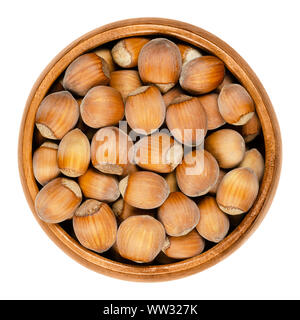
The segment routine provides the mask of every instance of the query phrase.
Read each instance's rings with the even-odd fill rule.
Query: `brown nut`
[[[177,45],[180,51],[182,59],[182,66],[188,62],[194,59],[202,56],[202,54],[199,49],[196,48],[186,44],[181,43],[177,44]]]
[[[166,109],[162,96],[159,90],[154,86],[143,86],[132,92],[128,96],[126,100],[125,109],[125,115],[128,123],[131,128],[136,132],[140,134],[149,134],[153,132],[159,128],[163,123],[165,119],[165,115]]]
[[[146,43],[150,41],[149,39],[141,37],[133,37],[124,39],[118,41],[116,45],[112,48],[112,55],[114,60],[120,67],[125,68],[132,68],[137,66],[138,64],[138,59],[140,52],[142,48]]]
[[[90,144],[88,139],[84,133],[80,129],[76,128],[66,134],[60,142],[58,147],[57,160],[58,166],[61,172],[65,175],[72,177],[77,177],[83,174],[87,171],[89,165],[90,159]]]
[[[199,221],[200,213],[198,208],[195,202],[186,196],[181,192],[172,192],[163,204],[158,210],[158,218],[164,226],[167,234],[171,236],[181,236],[185,235],[195,228]]]
[[[261,126],[260,121],[256,113],[254,113],[253,117],[245,124],[242,126],[241,127],[241,133],[244,138],[245,142],[247,143],[252,141],[258,136],[261,131]]]
[[[158,207],[162,205],[167,198],[169,194],[169,187],[164,178],[157,174],[152,172],[144,171],[140,171],[131,174],[120,181],[119,186],[120,191],[125,201],[129,204],[135,207],[143,209],[153,209]]]
[[[217,192],[218,187],[226,173],[224,170],[220,169],[219,171],[219,175],[216,183],[209,191],[210,194],[216,194]]]
[[[119,70],[111,73],[110,86],[114,88],[119,91],[122,96],[123,100],[125,101],[130,92],[132,92],[142,86],[142,83],[139,76],[138,72],[135,70]]]
[[[184,95],[177,98],[168,106],[166,114],[166,123],[170,131],[175,138],[180,142],[186,145],[191,146],[199,145],[202,143],[207,132],[207,119],[205,111],[202,106],[198,98]]]
[[[187,91],[193,94],[204,94],[216,89],[218,85],[220,85],[224,78],[225,70],[224,63],[219,59],[213,56],[201,56],[203,57],[196,58],[190,61],[183,66],[179,81],[182,88]]]
[[[125,202],[123,198],[121,198],[112,204],[112,209],[118,220],[119,221],[121,222],[131,216],[142,215],[149,215],[154,216],[156,211],[152,210],[148,210],[137,208],[134,207]]]
[[[176,169],[176,173],[177,183],[179,188],[182,192],[188,196],[193,197],[197,197],[208,193],[211,188],[216,184],[219,174],[219,168],[218,164],[216,160],[210,153],[205,150],[193,150],[184,156],[182,163],[178,165]]]
[[[122,97],[120,93],[115,89],[111,87],[105,86],[97,86],[90,89],[84,98],[81,104],[80,109],[81,116],[85,124],[93,128],[99,128],[112,125],[118,124],[119,121],[123,119],[124,115],[124,105]]]
[[[60,139],[70,130],[75,127],[79,117],[79,109],[77,101],[73,97],[69,92],[65,91],[61,91],[50,94],[44,98],[39,107],[36,114],[35,122],[38,129],[43,137],[50,139]]]
[[[133,154],[134,162],[140,167],[149,170],[161,173],[167,173],[173,171],[176,167],[181,161],[183,156],[183,150],[182,146],[166,133],[162,132],[158,132],[150,136],[146,136],[140,139],[134,146]]]
[[[164,93],[171,89],[176,84],[178,80],[180,75],[182,62],[180,52],[177,46],[171,41],[167,39],[163,38],[156,38],[144,45],[140,53],[138,60],[138,67],[139,73],[141,78],[144,83],[156,84],[160,89]]]
[[[59,176],[60,172],[57,163],[57,155],[58,145],[54,143],[50,142],[45,142],[37,149],[35,151],[33,155],[33,171],[35,178],[41,185],[45,185],[51,180]]]
[[[243,125],[247,123],[254,115],[255,109],[254,103],[251,97],[244,87],[238,84],[230,84],[223,87],[219,95],[218,101],[219,109],[220,113],[226,122],[233,125]]]
[[[82,195],[79,185],[74,181],[70,179],[64,178],[56,178],[48,183],[40,190],[35,199],[35,207],[37,214],[43,222],[52,223],[59,223],[65,220],[72,218],[75,211],[81,203]]]
[[[227,173],[222,180],[217,191],[216,199],[219,206],[222,211],[231,215],[236,215],[241,214],[249,210],[252,206],[257,196],[259,188],[259,185],[257,177],[253,170],[249,168],[236,168]]]
[[[124,178],[130,174],[134,173],[135,172],[139,171],[139,168],[134,164],[130,162],[129,162],[127,166],[124,168],[123,173],[120,177],[120,178]],[[129,153],[130,155],[130,152]]]
[[[139,263],[145,263],[153,261],[162,249],[165,242],[165,232],[164,228],[160,222],[154,218],[148,215],[131,216],[123,221],[120,226],[117,233],[117,245],[120,255],[124,258]]]
[[[107,48],[99,48],[95,50],[94,49],[94,53],[98,56],[104,59],[108,65],[110,73],[114,71],[116,67],[112,57],[111,50]]]
[[[94,136],[92,140],[91,147],[91,160],[94,167],[100,171],[104,173],[114,174],[119,175],[124,175],[125,172],[128,172],[130,164],[129,160],[128,153],[130,149],[133,145],[132,141],[128,135],[123,131],[115,127],[106,127],[98,130]]]
[[[232,168],[236,166],[243,160],[245,152],[245,143],[243,138],[237,131],[230,129],[222,129],[217,131],[216,131],[209,135],[205,140],[205,149],[211,153],[215,157],[218,162],[220,167],[225,169],[228,168]]]
[[[229,230],[230,224],[228,216],[224,212],[220,210],[214,197],[207,196],[199,200],[198,206],[200,213],[200,219],[198,224],[196,227],[197,230],[202,237],[212,242],[217,243],[224,239],[227,234]]]
[[[256,175],[257,176],[259,181],[262,179],[264,171],[264,161],[263,157],[259,151],[255,148],[249,149],[251,150],[246,151],[245,156],[243,160],[239,165],[239,167],[247,167],[253,170]]]
[[[179,87],[175,87],[173,88],[163,95],[163,99],[165,103],[166,108],[172,103],[174,99],[184,94],[183,90]]]
[[[112,202],[118,199],[120,195],[118,185],[118,181],[115,176],[105,174],[91,168],[90,168],[83,175],[78,178],[78,182],[83,194],[86,198],[90,198],[106,202]]]
[[[216,89],[217,92],[219,93],[222,89],[225,86],[229,84],[232,84],[234,82],[234,78],[233,77],[229,72],[225,72],[225,74],[224,78],[222,82]]]
[[[222,117],[219,111],[218,102],[218,94],[214,93],[208,93],[210,94],[203,95],[198,97],[199,100],[201,104],[205,111],[207,118],[207,129],[209,130],[213,130],[218,128],[225,124],[225,120]]]
[[[65,89],[75,93],[80,96],[84,96],[91,88],[100,85],[105,85],[109,83],[110,77],[109,67],[106,61],[102,58],[98,56],[94,53],[88,53],[82,55],[77,58],[70,64],[66,70],[65,75],[63,81],[63,85]]]
[[[76,236],[79,242],[85,247],[96,252],[101,253],[106,251],[112,247],[116,240],[117,228],[117,224],[115,216],[110,207],[105,203],[93,199],[89,199],[82,203],[82,204],[76,211],[73,218],[73,228]]]
[[[179,237],[168,236],[169,244],[164,246],[163,251],[168,257],[176,259],[185,259],[193,257],[200,254],[204,249],[205,245],[205,241],[199,234],[196,230],[192,230],[191,232],[186,235]]]
[[[168,185],[169,185],[170,193],[173,192],[179,191],[179,190],[176,179],[176,175],[175,171],[173,171],[169,173],[164,176],[165,179]]]

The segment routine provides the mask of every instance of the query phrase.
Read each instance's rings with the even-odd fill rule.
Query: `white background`
[[[1,149],[0,156],[1,165],[0,256],[0,298],[5,299],[238,299],[300,299],[300,214],[299,205],[300,193],[299,158],[300,102],[299,98],[300,76],[300,25],[298,1],[213,1],[167,0],[75,1],[28,1],[1,1],[0,10],[1,49],[0,70]],[[280,183],[273,203],[266,217],[258,229],[242,247],[220,263],[201,273],[175,281],[159,283],[141,283],[127,282],[100,275],[78,264],[57,247],[42,230],[34,218],[26,202],[20,182],[17,164],[17,145],[19,128],[25,102],[36,79],[53,57],[71,42],[87,32],[105,24],[123,19],[145,16],[162,17],[180,20],[204,28],[222,39],[235,49],[250,65],[262,82],[272,101],[280,123],[283,142],[283,165]]]

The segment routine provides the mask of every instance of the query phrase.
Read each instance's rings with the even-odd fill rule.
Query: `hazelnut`
[[[136,67],[138,64],[138,59],[140,52],[142,48],[146,43],[150,41],[149,39],[141,37],[133,37],[124,39],[118,41],[116,45],[112,48],[112,55],[114,60],[120,67],[125,68],[129,68]]]
[[[207,119],[205,111],[202,106],[198,98],[182,95],[174,100],[167,108],[166,117],[166,123],[170,131],[175,138],[180,142],[184,144],[189,146],[193,146],[198,145],[202,143],[207,132]]]
[[[109,67],[106,61],[102,58],[98,56],[94,53],[89,53],[81,55],[77,58],[70,64],[66,70],[63,81],[63,85],[65,89],[75,93],[80,96],[84,96],[91,88],[100,85],[105,85],[109,83],[110,77]]]
[[[164,228],[160,222],[154,218],[148,215],[131,216],[123,221],[120,226],[117,233],[117,245],[120,255],[124,258],[139,263],[145,263],[153,261],[162,249],[165,242],[165,232]]]
[[[35,199],[35,207],[37,215],[45,222],[50,223],[59,223],[65,220],[72,218],[75,211],[81,203],[82,196],[80,188],[78,184],[74,181],[70,179],[64,178],[56,178],[48,183],[40,190]]]
[[[193,94],[204,94],[209,92],[215,89],[220,85],[224,78],[225,70],[224,63],[219,59],[213,56],[203,56],[194,59],[190,61],[183,66],[179,81],[182,88],[187,91]]]
[[[119,198],[120,194],[118,186],[118,181],[115,176],[105,174],[90,168],[83,175],[78,178],[78,182],[83,194],[86,198],[90,198],[106,202],[112,202]]]
[[[194,59],[202,56],[201,51],[196,48],[189,45],[183,44],[184,43],[181,43],[177,44],[178,47],[179,48],[182,59],[182,66],[188,62]]]
[[[142,84],[138,72],[135,70],[119,70],[111,73],[110,86],[114,88],[119,91],[122,96],[123,100],[125,101],[130,92],[134,91],[143,85]]]
[[[254,113],[254,114],[250,120],[245,124],[242,126],[241,127],[241,133],[244,138],[245,142],[247,143],[252,141],[258,136],[261,131],[261,126],[260,121],[256,113]]]
[[[97,86],[90,89],[84,98],[81,104],[80,109],[82,119],[87,126],[94,128],[98,128],[113,125],[118,123],[124,116],[124,105],[122,97],[120,93],[115,89],[111,87],[105,86]]]
[[[216,89],[217,92],[219,93],[222,89],[225,86],[229,84],[232,84],[234,82],[234,78],[233,77],[229,72],[225,72],[225,74],[224,78],[222,82]]]
[[[96,252],[101,253],[106,251],[112,247],[116,240],[117,228],[117,224],[116,219],[114,214],[110,208],[107,204],[93,199],[89,199],[82,203],[82,204],[76,211],[73,218],[73,228],[76,236],[79,242],[85,247]]]
[[[170,192],[174,192],[179,191],[179,190],[176,179],[176,175],[175,171],[173,171],[165,175],[165,177],[164,177],[166,181],[169,186]]]
[[[218,128],[225,124],[225,120],[222,117],[219,111],[218,102],[218,94],[214,93],[208,93],[210,94],[203,95],[198,97],[199,100],[201,104],[205,111],[207,119],[207,129],[209,130],[213,130]]]
[[[135,207],[143,209],[153,209],[158,207],[162,205],[167,198],[169,194],[169,187],[164,178],[157,174],[152,172],[144,171],[140,171],[131,174],[120,181],[119,186],[120,191],[125,201],[129,204]]]
[[[222,180],[217,191],[216,199],[219,207],[224,212],[231,215],[236,215],[241,214],[249,210],[252,206],[257,196],[259,188],[258,178],[252,169],[248,168],[236,168],[227,173]]]
[[[139,215],[149,215],[154,216],[156,211],[152,210],[148,210],[137,208],[134,207],[125,202],[123,198],[121,198],[112,204],[112,209],[118,220],[118,221],[122,222],[123,221],[129,217]]]
[[[217,131],[216,131],[209,135],[205,140],[205,149],[211,153],[215,157],[218,162],[220,167],[225,169],[228,168],[232,168],[236,166],[243,160],[245,152],[245,143],[243,138],[237,131],[230,129],[222,129]]]
[[[76,128],[66,134],[60,142],[59,144],[57,156],[58,167],[62,173],[70,177],[77,177],[83,174],[87,171],[89,165],[90,159],[90,144],[88,138],[82,132],[80,129]]]
[[[57,155],[58,145],[54,143],[50,142],[45,142],[33,153],[33,171],[35,178],[41,185],[45,185],[51,180],[59,176],[60,172],[57,163]]]
[[[217,243],[224,239],[228,232],[230,224],[228,216],[224,212],[220,210],[214,197],[207,196],[199,200],[198,207],[201,213],[199,222],[196,227],[197,230],[202,237],[212,242]]]
[[[163,95],[163,99],[165,103],[166,108],[172,103],[174,99],[184,94],[183,90],[179,87],[175,87],[173,88]]]
[[[205,241],[199,234],[196,230],[192,230],[192,231],[185,235],[180,237],[176,237],[170,236],[168,238],[169,244],[164,246],[163,251],[167,257],[177,259],[185,259],[193,257],[200,254],[204,249],[205,245]]]
[[[91,160],[94,167],[100,171],[104,173],[114,174],[119,175],[123,175],[128,172],[130,164],[128,156],[128,152],[133,145],[132,141],[128,135],[123,131],[115,127],[106,127],[98,130],[94,136],[92,140],[91,147]]]
[[[79,109],[77,101],[73,97],[69,92],[65,91],[61,91],[59,92],[51,93],[43,99],[37,111],[35,121],[38,129],[43,137],[50,139],[60,139],[70,130],[74,128],[78,120],[79,116]]]
[[[181,192],[172,192],[167,199],[158,210],[158,218],[164,226],[167,234],[171,236],[181,236],[185,235],[195,228],[199,221],[200,213],[198,208],[195,202],[186,196]]]
[[[215,158],[207,151],[202,149],[203,150],[195,150],[191,151],[184,156],[182,163],[178,165],[176,169],[176,173],[177,183],[179,188],[182,192],[188,196],[193,197],[197,197],[208,193],[211,188],[216,184],[219,174],[219,167],[217,162]]]
[[[144,83],[152,84],[156,84],[163,93],[167,92],[169,90],[174,87],[178,80],[180,75],[182,62],[180,52],[177,46],[171,41],[167,39],[163,38],[156,38],[144,45],[140,52],[138,60],[138,67],[139,73],[141,78]]]
[[[108,66],[110,72],[113,72],[116,68],[115,64],[112,57],[111,50],[110,50],[107,48],[99,48],[95,50],[94,49],[94,53],[99,57],[103,58],[106,62]]]
[[[153,132],[159,128],[163,123],[165,119],[165,114],[166,108],[161,94],[159,90],[154,86],[143,86],[132,92],[128,96],[126,100],[125,109],[125,115],[129,125],[134,131],[140,134],[149,134]]]
[[[166,133],[162,132],[158,132],[150,136],[146,136],[140,139],[134,146],[134,160],[136,164],[142,168],[153,171],[161,173],[167,173],[173,171],[176,167],[181,161],[183,156],[183,151],[182,146]]]
[[[123,171],[123,173],[120,177],[120,178],[124,178],[130,174],[134,173],[135,172],[139,171],[139,168],[134,164],[130,162],[129,162],[127,166],[126,165]],[[130,155],[130,152],[129,153]]]
[[[262,179],[264,171],[264,161],[263,157],[259,151],[255,148],[249,149],[251,150],[246,151],[243,161],[239,164],[239,167],[247,167],[253,170],[257,177],[259,181]]]
[[[253,100],[244,87],[238,84],[230,84],[223,87],[219,95],[218,102],[220,112],[225,121],[230,124],[235,125],[244,125],[253,117],[255,109]]]

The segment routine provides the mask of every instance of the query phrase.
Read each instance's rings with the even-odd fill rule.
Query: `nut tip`
[[[99,211],[103,203],[99,201],[92,199],[88,199],[76,210],[75,215],[75,216],[79,217],[83,217],[92,215]]]
[[[82,198],[82,193],[80,188],[78,184],[74,181],[70,179],[64,178],[62,178],[62,183],[65,187],[69,189],[75,194],[77,198]]]
[[[128,183],[128,180],[129,176],[126,176],[126,177],[122,179],[119,183],[119,189],[122,196],[124,199],[124,197]]]
[[[238,121],[234,123],[233,124],[233,125],[237,125],[237,126],[246,124],[253,116],[254,114],[254,112],[249,112],[249,113],[242,115]]]
[[[52,130],[48,127],[45,125],[40,123],[36,123],[36,125],[39,131],[43,137],[50,139],[54,139],[54,140],[58,139],[54,134]]]

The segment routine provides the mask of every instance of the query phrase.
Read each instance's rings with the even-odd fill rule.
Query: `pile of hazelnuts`
[[[249,93],[232,75],[219,58],[189,44],[165,38],[130,37],[122,39],[81,55],[69,64],[63,74],[57,79],[41,102],[36,113],[33,143],[33,172],[40,189],[35,200],[36,213],[40,219],[47,223],[60,223],[83,247],[121,262],[163,264],[194,257],[222,240],[242,219],[255,203],[264,171],[263,147],[260,121],[255,109],[255,104]]]

